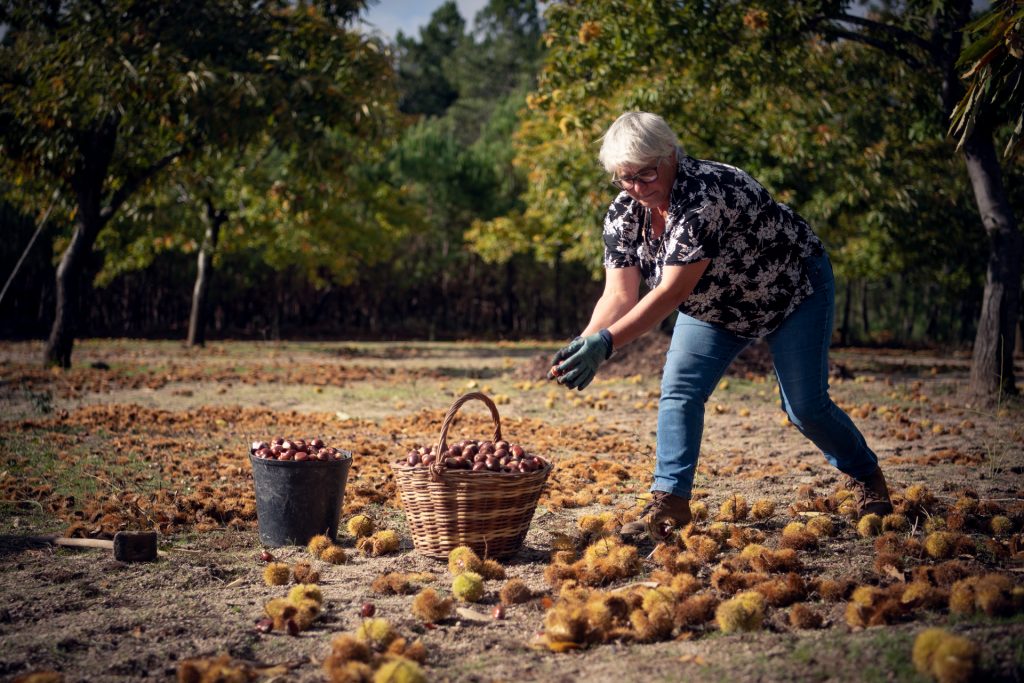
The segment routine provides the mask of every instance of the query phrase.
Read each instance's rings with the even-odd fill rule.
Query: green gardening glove
[[[575,340],[562,351],[572,351],[570,356],[557,365],[558,374],[557,381],[567,387],[582,390],[592,381],[600,364],[610,357],[612,350],[610,341],[611,337],[606,329],[583,338]]]
[[[558,350],[555,354],[552,360],[552,366],[547,375],[548,379],[556,379],[562,373],[558,368],[561,362],[572,356],[577,351],[583,346],[583,337],[576,337],[567,345]]]

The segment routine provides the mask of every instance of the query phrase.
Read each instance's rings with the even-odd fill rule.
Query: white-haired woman
[[[659,115],[631,111],[619,117],[604,135],[599,159],[621,192],[612,202],[604,222],[606,284],[585,331],[555,355],[551,376],[567,387],[583,390],[612,351],[641,336],[678,308],[679,313],[663,371],[658,419],[656,457],[651,499],[638,521],[623,528],[626,535],[647,531],[654,540],[662,540],[671,529],[691,522],[689,500],[700,448],[705,403],[730,363],[754,339],[765,338],[771,350],[783,407],[793,424],[821,450],[829,462],[850,477],[848,483],[859,495],[862,513],[889,513],[892,509],[885,481],[874,454],[848,416],[834,404],[828,393],[828,355],[834,315],[834,279],[824,248],[807,223],[787,205],[777,202],[750,174],[726,164],[691,158],[682,151],[672,130]],[[647,283],[650,292],[640,298],[640,281]]]

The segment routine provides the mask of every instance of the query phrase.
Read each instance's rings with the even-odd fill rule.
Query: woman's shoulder
[[[715,181],[720,183],[729,182],[751,183],[760,186],[750,173],[740,168],[721,161],[695,158],[687,156],[683,158],[682,165],[689,176]]]
[[[680,164],[680,178],[683,182],[677,182],[675,195],[681,200],[716,199],[734,200],[738,198],[760,202],[764,200],[765,189],[751,174],[740,168],[718,161],[685,157]]]

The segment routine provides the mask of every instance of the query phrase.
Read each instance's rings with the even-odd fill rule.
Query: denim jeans
[[[828,462],[841,471],[856,478],[866,477],[877,468],[877,458],[847,414],[835,405],[828,393],[828,356],[834,316],[834,280],[831,265],[826,254],[806,260],[814,292],[787,317],[781,326],[766,337],[780,389],[782,407],[796,427],[822,451]],[[697,464],[702,436],[706,402],[729,365],[752,340],[680,313],[675,326],[663,373],[658,419],[656,461],[652,491],[665,491],[689,499]]]

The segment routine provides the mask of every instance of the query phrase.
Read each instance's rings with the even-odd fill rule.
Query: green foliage
[[[951,132],[962,144],[969,136],[980,117],[989,116],[1008,121],[1013,127],[1003,153],[1009,158],[1020,152],[1024,133],[1024,4],[1018,0],[1003,0],[992,4],[991,8],[967,27],[966,34],[971,40],[962,51],[957,66],[967,69],[963,77],[967,81],[966,92],[951,116]]]
[[[57,180],[73,185],[78,168],[89,158],[80,132],[112,120],[110,189],[124,188],[153,158],[180,153],[183,158],[160,182],[149,183],[123,209],[98,237],[98,246],[109,257],[97,280],[101,285],[126,272],[147,267],[157,255],[170,249],[189,253],[199,248],[206,205],[230,213],[223,248],[230,252],[251,252],[272,269],[299,267],[317,281],[325,271],[336,281],[349,282],[358,261],[379,258],[381,240],[368,237],[371,227],[379,235],[374,209],[394,204],[366,186],[354,162],[372,163],[373,143],[393,125],[390,72],[384,47],[340,26],[362,3],[334,3],[320,11],[315,5],[198,3],[195,14],[190,7],[113,2],[70,4],[60,32],[48,33],[45,10],[4,7],[12,26],[0,56],[17,76],[0,91],[3,118],[11,124],[2,137],[3,160],[16,172],[15,184]]]
[[[600,270],[600,221],[614,193],[595,158],[601,134],[622,110],[643,109],[661,113],[678,132],[685,150],[693,156],[715,158],[747,169],[776,195],[805,215],[829,246],[841,276],[874,277],[916,269],[962,273],[972,209],[964,200],[966,187],[932,114],[934,85],[926,77],[877,52],[856,44],[800,38],[797,28],[820,16],[816,7],[770,4],[764,9],[733,2],[674,3],[663,0],[636,2],[581,2],[552,4],[546,15],[548,53],[536,91],[527,97],[530,110],[518,132],[519,165],[530,174],[524,210],[475,227],[475,245],[486,253],[490,245],[513,245],[549,260],[555,254],[589,263],[596,275]]]
[[[445,72],[445,65],[464,38],[465,21],[459,13],[454,0],[446,0],[432,15],[429,23],[421,29],[419,41],[400,33],[396,36],[397,52],[397,72],[400,95],[399,108],[403,113],[441,116],[458,97],[458,91]]]
[[[521,105],[526,92],[533,87],[542,52],[540,20],[534,0],[492,0],[475,16],[473,33],[462,40],[446,65],[445,72],[458,91],[458,97],[445,114],[455,121],[460,141],[468,144],[476,140],[500,106],[511,98]]]

